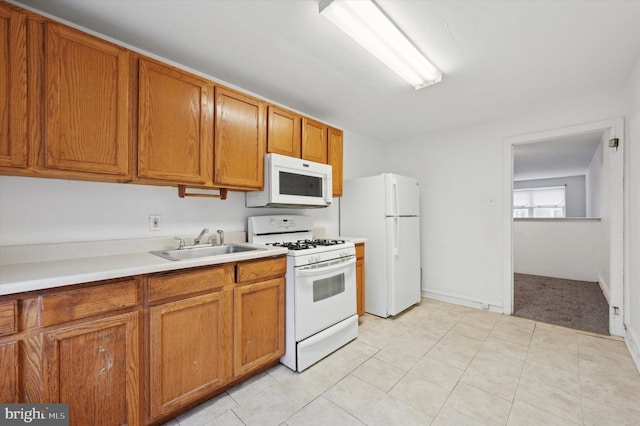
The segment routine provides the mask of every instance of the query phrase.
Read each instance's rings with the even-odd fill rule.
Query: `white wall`
[[[600,220],[539,220],[515,219],[513,226],[513,272],[583,281],[595,282],[599,280],[601,249],[601,237]]]
[[[625,323],[627,327],[626,342],[639,370],[640,370],[640,58],[638,58],[635,68],[625,92],[627,96],[627,104],[626,137],[627,144],[626,151],[625,196],[626,200],[625,223],[625,239],[626,243],[625,250]]]
[[[338,236],[339,204],[336,199],[331,207],[324,209],[249,209],[244,207],[244,192],[229,192],[227,200],[196,198],[178,198],[177,188],[127,184],[104,183],[4,176],[0,176],[0,246],[38,243],[166,236],[198,234],[202,228],[208,227],[212,230],[245,231],[247,216],[273,214],[302,214],[314,217],[314,227],[324,229],[325,236]],[[377,142],[352,132],[344,131],[344,170],[345,178],[379,173],[382,167],[384,155],[382,146]],[[149,214],[160,214],[162,218],[162,231],[149,232],[148,218]]]
[[[531,112],[527,115],[480,126],[421,136],[390,147],[388,154],[390,167],[401,173],[417,177],[421,181],[422,195],[421,204],[422,220],[421,238],[423,277],[423,290],[426,294],[470,304],[487,304],[500,309],[503,305],[503,263],[508,260],[502,258],[504,204],[511,201],[503,199],[504,183],[503,145],[505,138],[544,130],[564,127],[624,115],[625,111],[624,96],[622,91],[593,94],[576,99],[550,102],[547,108]]]
[[[586,217],[600,217],[601,203],[600,190],[601,192],[601,183],[603,168],[603,142],[601,141],[594,154],[585,177],[586,193]]]

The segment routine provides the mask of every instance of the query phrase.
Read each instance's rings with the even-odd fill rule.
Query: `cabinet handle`
[[[107,351],[107,349],[99,345],[98,351],[100,358],[100,367],[98,370],[97,374],[100,375],[104,374],[113,367],[113,359],[111,353]]]

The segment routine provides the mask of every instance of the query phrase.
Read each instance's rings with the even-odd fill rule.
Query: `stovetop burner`
[[[341,244],[345,244],[345,240],[323,239],[306,239],[304,240],[300,240],[293,242],[281,242],[267,243],[270,245],[286,248],[290,250],[302,250],[311,249],[315,248],[319,246],[332,246]]]

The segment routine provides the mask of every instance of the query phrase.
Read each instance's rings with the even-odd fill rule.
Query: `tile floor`
[[[361,319],[359,338],[302,373],[295,373],[280,364],[167,423],[171,426],[222,425],[329,425],[334,426],[353,425],[632,425],[640,424],[640,376],[623,341],[524,319],[425,299],[420,305],[395,318],[386,320],[367,315]]]

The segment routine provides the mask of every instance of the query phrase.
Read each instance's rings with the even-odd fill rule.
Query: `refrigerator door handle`
[[[395,216],[394,221],[394,232],[395,234],[394,239],[394,243],[393,252],[394,256],[398,256],[399,254],[399,236],[400,232],[399,227],[399,218]]]
[[[393,178],[394,201],[395,201],[394,207],[395,211],[394,210],[394,215],[398,215],[399,213],[399,199],[398,186],[397,179]]]

